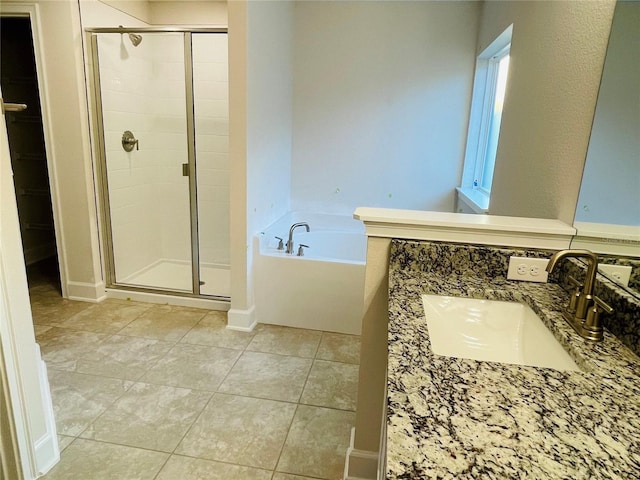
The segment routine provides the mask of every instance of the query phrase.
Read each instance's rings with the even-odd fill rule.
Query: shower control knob
[[[122,141],[121,141],[123,149],[127,152],[131,152],[135,145],[136,150],[139,150],[139,142],[134,136],[132,132],[127,130],[123,133],[122,137]]]

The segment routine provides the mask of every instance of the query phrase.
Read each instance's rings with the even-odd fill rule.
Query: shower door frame
[[[195,149],[196,145],[195,130],[192,42],[192,34],[228,34],[228,27],[196,27],[186,28],[165,26],[163,27],[96,27],[83,29],[88,36],[92,64],[91,73],[91,84],[93,91],[92,103],[95,114],[94,122],[97,159],[98,192],[100,199],[102,224],[101,228],[104,248],[105,276],[106,287],[147,293],[168,294],[179,296],[201,298],[229,302],[229,297],[217,295],[202,295],[200,288],[200,252],[198,222],[196,159]],[[116,279],[115,260],[108,183],[106,153],[97,39],[99,33],[117,33],[121,34],[134,33],[142,34],[151,33],[182,33],[184,46],[185,100],[187,132],[187,156],[189,175],[189,191],[191,248],[192,292],[149,286],[139,286],[118,283]]]

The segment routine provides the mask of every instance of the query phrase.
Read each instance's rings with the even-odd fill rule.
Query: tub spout
[[[295,223],[290,227],[288,240],[286,244],[286,253],[289,254],[293,254],[294,250],[293,237],[294,230],[298,227],[305,227],[306,231],[309,232],[310,230],[308,223],[302,222],[300,223]]]

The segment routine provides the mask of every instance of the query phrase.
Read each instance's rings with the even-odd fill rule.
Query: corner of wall
[[[227,328],[231,330],[250,332],[256,327],[255,310],[255,306],[253,305],[247,309],[230,309],[228,313],[228,321]]]

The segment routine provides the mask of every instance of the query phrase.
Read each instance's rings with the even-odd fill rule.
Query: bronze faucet
[[[583,285],[571,277],[568,277],[577,287],[573,294],[568,308],[563,312],[563,316],[579,335],[590,341],[601,341],[604,337],[602,324],[600,320],[601,309],[608,313],[613,313],[612,308],[593,294],[597,271],[598,261],[597,255],[588,250],[569,249],[556,252],[550,259],[546,268],[547,272],[551,273],[559,261],[567,257],[582,258],[588,262],[587,270]]]

